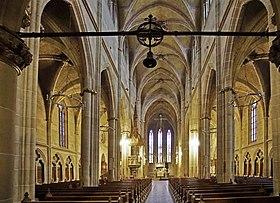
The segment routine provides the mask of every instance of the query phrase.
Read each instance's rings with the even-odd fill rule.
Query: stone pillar
[[[142,128],[140,128],[144,130],[141,130],[141,134],[145,136],[144,137],[145,139],[143,140],[146,140],[144,147],[145,159],[145,165],[143,166],[144,168],[144,178],[146,178],[149,174],[149,148],[148,141],[149,137],[148,136],[147,125],[145,125],[145,121],[142,122]]]
[[[117,162],[116,157],[115,148],[116,150],[116,145],[115,128],[115,118],[110,118],[108,121],[109,125],[108,134],[108,159],[109,157],[108,164],[108,181],[114,181],[116,177],[115,171]]]
[[[98,186],[99,182],[99,174],[100,170],[99,165],[99,125],[99,109],[97,106],[98,101],[98,97],[94,91],[92,91],[91,87],[89,91],[83,91],[83,99],[85,106],[82,113],[81,144],[81,163],[82,171],[80,175],[81,181],[83,186]],[[86,87],[91,86],[89,83]]]
[[[178,138],[177,137],[178,149],[178,161],[177,174],[179,177],[183,176],[182,162],[183,158],[182,160],[183,147],[182,136],[182,130],[181,128],[182,122],[180,117],[179,120],[176,122],[178,123],[177,126],[177,130],[178,134],[177,132]]]
[[[224,178],[224,150],[224,135],[223,131],[224,129],[223,116],[224,112],[223,105],[224,102],[223,97],[224,96],[223,93],[221,93],[217,95],[217,166],[216,171],[217,181],[219,182],[223,182]]]
[[[185,129],[185,121],[184,116],[185,108],[184,106],[185,102],[183,98],[182,97],[181,104],[180,122],[181,134],[181,144],[182,148],[181,157],[181,165],[180,174],[183,178],[184,177],[186,176],[185,169],[185,154],[186,150],[185,145],[186,133],[187,131]],[[172,163],[174,160],[173,158]],[[174,153],[173,150],[172,152]]]
[[[3,27],[0,27],[0,96],[0,126],[1,124],[0,133],[0,137],[1,141],[0,146],[0,164],[1,168],[0,173],[1,180],[0,181],[0,202],[6,203],[5,202],[9,203],[13,201],[13,190],[14,178],[15,146],[15,141],[18,141],[15,130],[16,97],[17,85],[17,77],[26,66],[30,64],[32,60],[32,56],[30,53],[28,48],[22,40],[15,35],[14,35]]]
[[[201,146],[202,154],[204,156],[200,158],[203,160],[202,167],[202,177],[200,178],[210,178],[210,117],[206,116],[205,116],[201,118],[201,126],[202,132],[201,132],[203,140],[203,145],[205,146]]]
[[[187,116],[184,115],[185,129],[185,134],[183,138],[183,141],[184,145],[183,143],[184,148],[183,151],[184,167],[184,176],[189,177],[189,125]],[[174,152],[173,154],[175,154]]]
[[[40,42],[40,38],[27,38],[25,41],[33,55],[33,60],[28,69],[24,71],[22,75],[18,78],[17,87],[16,118],[17,122],[15,126],[17,135],[16,138],[16,156],[14,169],[15,173],[14,202],[22,200],[24,194],[28,191],[30,199],[35,199],[35,160],[36,138],[37,99],[38,87],[39,52]],[[22,24],[23,32],[39,32],[40,30],[41,14],[39,10],[40,4],[37,0],[32,0],[26,9]],[[45,181],[48,181],[49,169],[49,163],[46,159],[46,177]]]
[[[91,139],[90,146],[90,179],[91,177],[90,185],[93,186],[98,186],[99,182],[101,166],[100,153],[100,148],[99,143],[100,133],[99,128],[100,130],[100,100],[101,96],[100,94],[101,93],[100,89],[96,95],[91,94],[91,103],[92,101],[91,108],[91,118],[90,139]],[[100,76],[99,79],[95,79],[98,84],[100,83]]]
[[[264,152],[264,161],[263,176],[265,177],[269,177],[269,166],[270,162],[268,154],[269,153],[268,150],[268,116],[265,116],[264,119],[264,147],[263,146]]]
[[[90,186],[91,168],[90,158],[91,156],[91,122],[92,118],[91,115],[92,107],[91,98],[89,94],[84,94],[83,96],[83,100],[86,105],[83,110],[82,115],[82,126],[81,131],[82,129],[81,136],[81,162],[82,174],[80,174],[80,178],[83,186]]]
[[[272,134],[272,140],[273,160],[273,190],[274,188],[273,194],[279,196],[280,192],[280,138],[279,140],[280,134],[280,102],[279,104],[280,98],[280,94],[279,90],[280,86],[280,75],[274,65],[271,69],[271,108]]]
[[[225,173],[224,182],[230,182],[234,180],[234,149],[235,145],[234,140],[234,114],[233,107],[229,104],[232,98],[233,94],[231,90],[230,91],[226,91],[225,96],[225,128],[224,132],[225,142]]]
[[[217,182],[229,182],[234,180],[234,145],[234,121],[233,108],[229,104],[232,98],[232,88],[224,88],[220,93],[218,97],[217,106],[218,117],[217,134]]]

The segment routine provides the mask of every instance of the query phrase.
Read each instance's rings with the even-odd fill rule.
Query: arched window
[[[74,179],[74,169],[71,157],[69,155],[66,160],[65,173],[65,179],[68,181],[70,181]]]
[[[250,125],[251,131],[251,142],[255,142],[257,139],[257,103],[253,103],[251,109],[251,127]]]
[[[257,156],[254,163],[254,176],[258,176],[259,174],[259,160]]]
[[[70,172],[70,179],[73,180],[74,180],[74,167],[73,163],[71,163]]]
[[[63,175],[62,173],[63,169],[62,164],[60,158],[58,154],[56,154],[53,156],[52,169],[52,182],[64,181],[63,180]]]
[[[247,152],[245,157],[244,164],[244,175],[251,175],[252,169],[251,157],[249,152]]]
[[[212,5],[212,0],[204,0],[203,7],[204,21],[205,23],[206,21],[206,20],[209,14],[211,3]]]
[[[40,153],[38,149],[36,150],[35,151],[36,156],[35,163],[35,172],[36,170],[35,177],[35,183],[38,184],[43,184],[45,180],[44,175],[45,177],[44,162],[44,161],[42,157],[41,152]]]
[[[153,143],[154,145],[153,140],[153,132],[154,131],[150,130],[149,135],[149,163],[153,163],[154,162],[153,157]]]
[[[57,107],[58,107],[59,115],[59,145],[62,147],[68,147],[68,141],[67,124],[67,108],[60,104],[58,104]]]
[[[56,169],[56,163],[52,163],[52,182],[57,182],[57,178]]]
[[[171,133],[170,128],[167,132],[167,162],[170,163],[171,163],[171,156],[172,148],[171,145],[172,147],[171,142]]]
[[[160,128],[158,131],[158,163],[162,163],[163,159],[162,154],[163,153],[162,150],[162,131]]]
[[[244,175],[247,175],[247,160],[245,158],[244,163]]]
[[[65,171],[65,178],[68,182],[70,179],[70,175],[69,177],[70,173],[69,175],[70,171],[70,167],[69,164],[66,164]]]
[[[58,182],[59,181],[63,181],[62,170],[63,168],[61,162],[59,162],[57,166]]]
[[[41,184],[44,183],[44,164],[42,160],[39,160],[37,164],[37,172],[36,176],[37,180],[37,183]]]
[[[255,162],[254,175],[257,176],[262,176],[263,174],[263,161],[264,155],[263,157],[263,152],[259,149],[257,152]]]
[[[250,158],[248,165],[248,175],[251,175],[252,173],[252,165],[251,160]]]
[[[259,176],[262,177],[263,175],[263,157],[260,161],[260,169]]]

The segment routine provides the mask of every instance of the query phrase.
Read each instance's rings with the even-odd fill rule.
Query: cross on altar
[[[153,120],[158,120],[159,122],[159,127],[162,131],[163,130],[162,127],[162,122],[163,120],[167,120],[167,118],[164,118],[160,112],[159,117],[160,118],[156,118]]]

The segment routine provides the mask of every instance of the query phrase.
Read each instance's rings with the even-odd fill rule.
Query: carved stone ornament
[[[22,39],[18,37],[18,36],[2,26],[0,26],[0,57],[4,59],[6,59],[10,62],[14,64],[21,70],[22,70],[32,62],[32,55],[29,50],[29,49]]]
[[[269,55],[269,60],[273,63],[275,64],[279,71],[280,61],[280,35],[278,35],[272,42],[272,44],[270,48]]]
[[[29,27],[31,23],[31,14],[30,7],[28,7],[25,11],[24,16],[22,20],[22,22],[21,27],[24,28]]]

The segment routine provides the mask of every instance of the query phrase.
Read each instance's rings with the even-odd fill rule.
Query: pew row
[[[174,178],[169,180],[169,188],[176,202],[180,203],[191,202],[199,202],[198,200],[202,197],[207,200],[215,198],[222,198],[222,199],[226,198],[245,197],[252,198],[256,196],[266,197],[270,196],[273,190],[273,186],[272,181],[264,182],[266,181],[261,180],[261,182],[256,181],[254,182],[238,184],[228,183],[219,183],[219,184],[212,180],[208,179],[184,178]]]
[[[50,184],[46,185],[36,186],[36,191],[35,196],[38,200],[37,202],[49,203],[50,202],[70,202],[68,203],[84,202],[82,203],[89,202],[93,203],[102,202],[114,202],[133,203],[144,202],[146,199],[151,189],[151,179],[131,179],[127,180],[110,182],[105,185],[103,185],[96,187],[66,187],[68,186],[59,187],[59,185]],[[28,198],[25,197],[22,202],[28,202]]]

